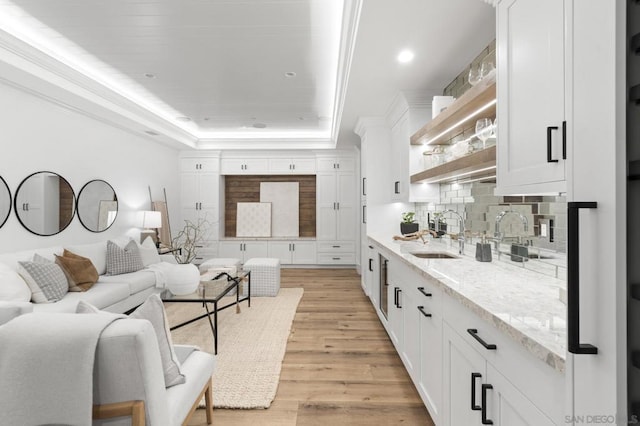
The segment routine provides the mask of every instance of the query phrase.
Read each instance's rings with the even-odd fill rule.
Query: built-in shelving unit
[[[416,132],[410,139],[411,145],[444,145],[451,144],[452,139],[465,133],[469,134],[474,131],[475,121],[479,118],[494,118],[496,113],[496,84],[495,75],[489,75],[466,92],[432,120]],[[460,181],[468,181],[472,179],[494,178],[496,166],[496,146],[494,145],[411,175],[410,182],[441,183]]]
[[[496,161],[496,145],[487,148],[434,167],[412,175],[410,179],[411,183],[425,182],[426,183],[444,183],[461,179],[477,179],[491,176],[495,177]]]
[[[467,91],[433,119],[411,136],[410,141],[411,145],[428,145],[449,144],[451,139],[470,127],[470,121],[480,117],[496,117],[496,84],[495,75],[489,75]]]

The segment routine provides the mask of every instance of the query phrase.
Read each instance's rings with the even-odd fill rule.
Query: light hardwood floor
[[[412,382],[360,284],[360,277],[353,269],[282,269],[282,287],[303,287],[305,291],[297,310],[283,363],[280,381],[275,400],[268,410],[236,410],[214,409],[214,424],[227,426],[242,425],[280,426],[299,425],[425,425],[433,424]],[[206,425],[204,410],[197,410],[189,425]]]

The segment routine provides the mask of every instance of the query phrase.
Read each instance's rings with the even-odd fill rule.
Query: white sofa
[[[105,275],[106,267],[107,240],[96,243],[66,246],[57,246],[5,254],[0,254],[0,263],[4,264],[17,271],[19,261],[31,261],[35,253],[54,261],[54,254],[62,255],[64,248],[74,253],[90,259],[100,275],[98,282],[85,292],[68,292],[61,301],[53,303],[12,302],[13,305],[22,306],[25,310],[27,305],[32,305],[33,312],[75,312],[78,301],[83,300],[102,310],[117,313],[124,313],[143,303],[150,294],[163,290],[156,287],[156,274],[146,268],[136,272],[111,276]],[[163,262],[176,263],[172,255],[159,256]]]

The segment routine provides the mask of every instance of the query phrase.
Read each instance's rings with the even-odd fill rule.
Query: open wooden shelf
[[[468,179],[481,177],[495,175],[496,157],[496,145],[484,149],[448,162],[412,175],[410,179],[411,184],[420,182],[431,183],[437,182],[442,183],[459,179]]]
[[[467,91],[433,119],[411,136],[410,141],[411,145],[419,145],[426,144],[430,145],[447,144],[449,140],[459,134],[465,129],[470,127],[469,121],[475,119],[485,117],[493,118],[496,114],[496,106],[495,102],[482,111],[476,112],[496,99],[496,85],[495,74],[488,76]],[[439,135],[438,139],[433,139]]]

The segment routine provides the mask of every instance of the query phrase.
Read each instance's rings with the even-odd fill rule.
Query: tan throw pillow
[[[55,261],[62,269],[66,277],[69,284],[69,292],[82,292],[86,291],[94,285],[98,280],[99,276],[97,270],[90,259],[77,255],[65,249],[62,256],[55,255],[56,260]]]

